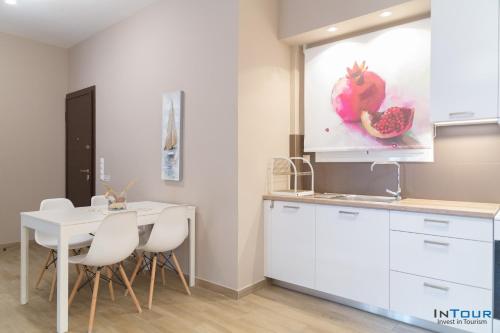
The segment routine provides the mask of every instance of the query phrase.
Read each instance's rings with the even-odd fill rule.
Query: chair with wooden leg
[[[88,273],[93,281],[93,292],[91,304],[88,332],[92,331],[94,324],[94,319],[100,280],[103,279],[111,283],[113,267],[118,266],[118,271],[124,284],[131,296],[138,312],[141,313],[142,309],[133,291],[129,281],[121,263],[125,259],[133,252],[138,245],[139,241],[136,212],[125,212],[123,213],[110,214],[104,218],[95,234],[94,239],[87,254],[84,254],[70,257],[68,262],[78,265],[82,268],[70,295],[69,302],[70,306],[73,301],[83,279],[85,272]],[[114,295],[110,288],[111,296],[114,299]]]
[[[57,237],[37,231],[35,233],[35,239],[36,243],[50,250],[49,251],[46,259],[40,271],[36,285],[38,289],[44,276],[45,272],[49,270],[52,266],[55,266],[51,280],[51,287],[49,295],[49,301],[52,301],[55,292],[56,278],[57,249],[58,243]],[[57,198],[53,199],[47,199],[42,201],[40,205],[40,210],[61,210],[74,209],[73,203],[69,200],[65,198]],[[77,235],[71,238],[69,244],[69,249],[74,252],[91,244],[93,236],[86,234],[81,235]],[[78,266],[77,269],[79,271]]]
[[[144,245],[140,245],[137,249],[140,253],[134,270],[131,276],[131,283],[133,283],[139,271],[143,269],[147,266],[151,268],[151,276],[148,303],[148,308],[151,310],[154,291],[156,274],[157,267],[161,269],[163,275],[163,269],[169,265],[171,258],[173,262],[172,268],[177,272],[188,295],[191,295],[190,290],[178,261],[174,252],[184,241],[187,238],[189,230],[185,207],[179,206],[165,208],[154,225],[148,240]],[[168,255],[163,254],[169,251]],[[150,256],[144,255],[149,253]]]

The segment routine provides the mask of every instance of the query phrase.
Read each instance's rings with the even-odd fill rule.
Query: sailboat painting
[[[183,91],[175,91],[177,92],[165,93],[163,95],[162,106],[162,144],[161,149],[162,153],[161,172],[161,176],[162,180],[175,181],[181,181],[181,139],[182,123],[183,101]]]

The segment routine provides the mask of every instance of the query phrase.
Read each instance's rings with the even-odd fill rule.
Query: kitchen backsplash
[[[404,197],[481,202],[491,202],[500,203],[500,125],[476,125],[466,126],[442,127],[438,128],[435,140],[435,163],[401,163],[401,184]],[[370,172],[370,163],[313,163],[315,174],[315,192],[351,193],[373,195],[386,195],[385,189],[397,189],[395,166],[377,166],[374,172]],[[301,156],[303,152],[303,135],[290,135],[290,156]]]

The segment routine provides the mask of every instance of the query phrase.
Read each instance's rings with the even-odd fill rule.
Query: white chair
[[[95,196],[92,196],[91,201],[91,206],[101,206],[108,205],[108,201],[104,195],[99,195]]]
[[[145,244],[139,246],[136,250],[142,251],[137,260],[136,266],[131,276],[131,283],[132,285],[139,271],[143,269],[147,266],[151,268],[151,277],[148,304],[148,308],[151,310],[156,272],[158,266],[161,270],[163,282],[165,284],[164,269],[170,263],[168,259],[172,258],[174,266],[172,268],[176,270],[181,280],[188,295],[191,295],[189,287],[173,250],[179,247],[188,236],[188,223],[186,217],[186,208],[181,206],[175,206],[164,209],[161,213],[158,220],[154,225],[149,238]],[[158,263],[159,256],[164,259],[164,263]],[[145,256],[145,252],[151,254],[151,257]],[[171,251],[168,256],[163,253]],[[145,260],[149,263],[144,264]]]
[[[137,212],[112,213],[104,218],[95,234],[94,239],[87,254],[84,254],[70,257],[68,262],[81,266],[82,268],[69,298],[69,305],[71,305],[83,279],[85,272],[90,273],[91,277],[94,281],[89,323],[88,332],[92,331],[94,320],[100,278],[103,278],[110,283],[110,292],[112,289],[113,266],[117,264],[120,275],[127,289],[131,295],[138,312],[141,313],[142,309],[134,293],[121,263],[124,260],[133,252],[138,245],[139,241],[137,225]],[[108,271],[107,279],[101,276],[101,270],[106,267]],[[96,267],[95,273],[88,267]]]
[[[52,301],[55,289],[57,271],[55,268],[57,260],[57,251],[58,241],[56,236],[50,234],[46,234],[42,232],[36,231],[35,234],[35,241],[40,245],[49,249],[49,253],[40,273],[35,287],[38,288],[46,271],[52,266],[54,266],[54,270],[52,278],[51,287],[49,295],[49,301]],[[61,210],[74,209],[74,206],[71,201],[65,198],[57,198],[53,199],[47,199],[42,201],[40,205],[40,210]],[[69,249],[74,251],[89,246],[92,240],[92,236],[87,234],[77,235],[71,238],[69,242]],[[79,267],[77,267],[77,271],[79,272]]]

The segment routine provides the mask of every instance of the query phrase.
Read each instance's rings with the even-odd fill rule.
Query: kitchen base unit
[[[489,218],[482,209],[477,214],[473,209],[462,215],[451,211],[436,211],[437,202],[428,201],[429,211],[425,211],[421,205],[414,211],[407,207],[385,204],[377,207],[370,203],[364,207],[362,202],[347,203],[338,201],[315,203],[305,198],[288,200],[264,200],[265,275],[273,284],[437,332],[455,332],[492,333],[493,301],[493,212]]]

